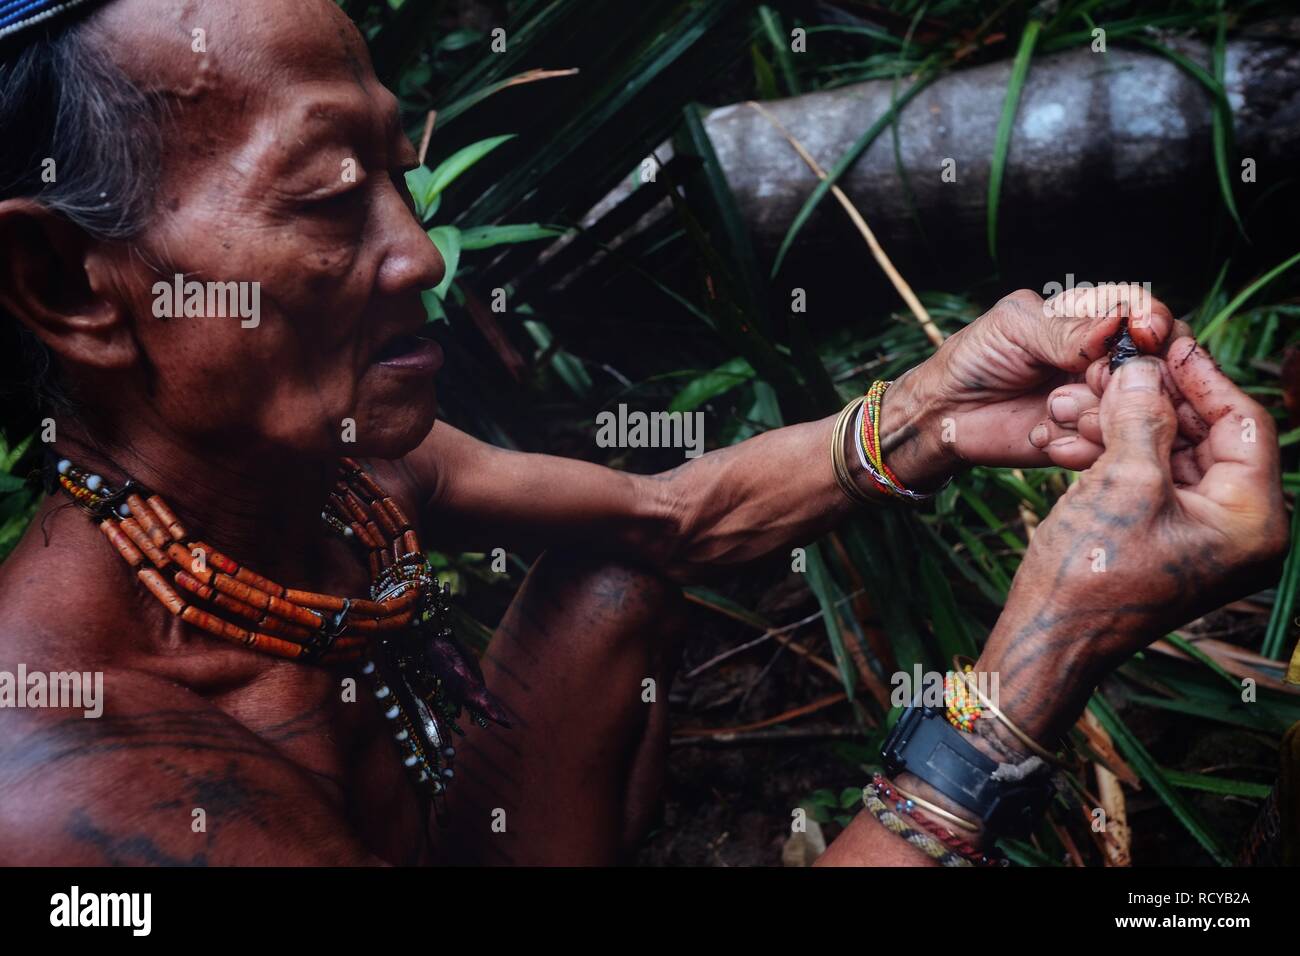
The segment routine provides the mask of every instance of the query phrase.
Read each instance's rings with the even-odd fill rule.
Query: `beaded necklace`
[[[336,482],[320,517],[331,530],[364,551],[372,581],[366,600],[286,588],[238,563],[190,535],[166,502],[131,478],[114,490],[99,476],[51,455],[47,464],[47,491],[58,487],[98,523],[98,527],[146,588],[168,611],[196,629],[265,653],[306,662],[362,662],[361,672],[373,680],[375,697],[396,729],[393,737],[419,791],[437,797],[453,776],[451,735],[465,733],[456,722],[463,710],[475,724],[486,727],[488,719],[509,727],[502,706],[486,689],[476,660],[455,641],[449,619],[449,589],[437,582],[412,525],[396,502],[350,457],[340,461]]]

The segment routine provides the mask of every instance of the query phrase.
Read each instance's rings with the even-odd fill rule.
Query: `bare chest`
[[[370,683],[354,668],[319,668],[290,665],[294,670],[258,681],[255,685],[212,701],[298,769],[336,806],[357,837],[372,853],[398,866],[428,862],[429,802],[417,792],[405,767],[382,707],[374,698]]]

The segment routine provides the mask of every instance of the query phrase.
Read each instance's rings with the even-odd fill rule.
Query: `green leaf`
[[[461,250],[461,237],[460,230],[453,226],[438,226],[428,231],[428,235],[438,249],[444,261],[446,271],[442,280],[432,292],[440,300],[445,298],[448,289],[454,280],[458,267]]]
[[[452,182],[491,152],[506,142],[514,138],[514,133],[487,138],[469,145],[457,151],[433,169],[426,186],[425,199],[430,202],[441,194]]]
[[[440,203],[440,198],[432,194],[433,178],[433,172],[425,166],[421,166],[407,172],[405,177],[407,186],[415,203],[417,218],[422,222],[426,222],[435,214]]]
[[[525,329],[543,353],[550,350],[551,354],[550,360],[551,368],[573,393],[580,398],[585,398],[590,394],[593,386],[591,379],[582,363],[579,359],[562,349],[553,347],[554,339],[550,328],[544,323],[534,319],[526,319],[523,323]]]
[[[948,579],[941,571],[933,555],[925,552],[921,558],[919,568],[921,579],[935,634],[945,667],[955,655],[974,657],[978,656],[976,645],[965,624],[965,618],[957,606]]]
[[[1019,840],[1005,839],[998,842],[999,846],[1010,860],[1017,865],[1029,867],[1057,867],[1062,865],[1046,855],[1029,843]]]
[[[421,292],[421,299],[426,311],[426,318],[427,322],[447,321],[448,317],[441,300],[432,289]]]
[[[1290,527],[1290,547],[1283,569],[1261,650],[1263,656],[1277,659],[1283,656],[1292,620],[1297,588],[1300,588],[1300,502],[1292,508]]]
[[[1229,166],[1233,135],[1232,112],[1226,96],[1218,96],[1212,114],[1212,145],[1220,191],[1226,207],[1241,234],[1245,237],[1245,230],[1236,206]],[[1214,76],[1221,91],[1224,87],[1226,55],[1226,15],[1220,10],[1218,18],[1213,54]]]
[[[694,410],[706,402],[754,378],[755,373],[750,363],[743,358],[735,358],[696,378],[683,388],[672,400],[669,405],[669,412]]]
[[[784,34],[779,15],[769,6],[761,5],[758,12],[763,29],[773,49],[789,95],[797,95],[802,92],[794,66],[788,36]]]
[[[1187,830],[1218,864],[1225,866],[1232,865],[1230,857],[1193,809],[1176,789],[1166,774],[1102,696],[1098,693],[1093,696],[1087,707],[1098,717],[1121,753],[1146,784],[1161,798]]]
[[[558,72],[539,75],[531,73],[516,74],[495,82],[465,95],[440,108],[437,113],[439,128],[445,128],[447,124],[474,106],[491,96],[506,89],[543,79],[557,78],[571,74]]]
[[[1231,687],[1234,693],[1239,692],[1241,688],[1241,682],[1226,670],[1213,658],[1177,632],[1171,632],[1164,637],[1167,642],[1191,658],[1204,666],[1223,680]]]
[[[751,47],[751,58],[754,71],[757,94],[758,98],[764,100],[775,99],[780,95],[776,85],[775,73],[755,42]]]
[[[557,238],[564,235],[565,229],[532,223],[527,224],[487,225],[461,230],[460,245],[462,251],[471,251],[485,249],[501,245],[512,244]]]
[[[1170,782],[1177,787],[1222,795],[1243,797],[1255,799],[1267,799],[1272,789],[1271,785],[1216,777],[1208,775],[1174,770],[1167,768],[1163,771]]]
[[[908,89],[898,98],[896,102],[863,133],[827,173],[827,178],[820,181],[798,212],[782,241],[777,253],[770,275],[774,276],[778,273],[785,258],[795,239],[818,205],[846,170],[854,163],[906,105],[920,92],[937,78],[938,74],[923,72],[931,66],[928,60],[921,68],[921,73]]]
[[[997,232],[998,210],[1004,172],[1010,144],[1010,140],[1019,101],[1036,41],[1043,24],[1037,20],[1031,20],[1025,27],[1013,63],[1002,112],[996,132],[990,174],[987,209],[987,226],[989,254],[993,261],[997,262]]]
[[[1300,262],[1300,253],[1297,253],[1252,282],[1219,311],[1198,333],[1198,338],[1204,340],[1217,331],[1253,294],[1296,264]]]
[[[831,646],[832,654],[839,670],[845,693],[852,699],[856,680],[856,673],[846,652],[838,615],[838,602],[841,596],[830,574],[822,554],[820,543],[813,543],[806,547],[808,583],[817,600],[822,613],[822,618]]]
[[[0,471],[11,472],[18,460],[23,456],[35,437],[35,432],[21,441],[11,449],[0,435]]]

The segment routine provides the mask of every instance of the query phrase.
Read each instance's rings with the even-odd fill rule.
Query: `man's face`
[[[163,94],[168,104],[154,222],[116,261],[110,281],[133,315],[152,407],[169,429],[191,440],[293,453],[398,456],[413,447],[432,427],[436,411],[433,379],[442,359],[437,345],[412,338],[426,321],[419,293],[441,281],[444,263],[413,216],[402,175],[418,161],[398,122],[396,100],[375,78],[361,36],[330,0],[117,0],[102,15],[108,49],[134,83]],[[157,283],[173,284],[178,273],[188,282],[243,282],[244,303],[261,307],[255,321],[233,316],[156,318]],[[348,418],[355,422],[355,443],[344,444]]]

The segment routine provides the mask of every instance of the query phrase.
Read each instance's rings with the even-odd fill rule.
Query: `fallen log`
[[[1079,281],[1174,281],[1203,275],[1223,255],[1212,240],[1223,213],[1211,147],[1212,96],[1200,81],[1161,53],[1113,45],[1103,54],[1087,47],[1034,58],[1018,105],[1003,182],[999,232],[1000,286],[1065,282],[1067,270]],[[994,272],[986,240],[987,197],[995,136],[1008,85],[1011,63],[1000,61],[952,73],[937,80],[900,110],[897,153],[887,129],[839,181],[906,277],[919,287],[954,288]],[[1282,189],[1300,167],[1300,29],[1292,22],[1267,26],[1268,36],[1240,36],[1227,44],[1225,81],[1237,148],[1229,171],[1243,216],[1252,214],[1252,239],[1275,229],[1293,233],[1293,216],[1300,212],[1300,188]],[[743,102],[709,112],[704,125],[757,245],[769,261],[817,180],[774,124]],[[824,167],[830,168],[907,87],[907,80],[875,81],[762,104]],[[802,230],[786,271],[794,282],[844,269],[849,246],[867,252],[829,196]],[[1208,69],[1212,56],[1204,42],[1165,38],[1166,45]],[[609,195],[587,218],[590,223],[628,194],[626,188]],[[665,162],[673,153],[667,143],[655,154]],[[866,271],[853,264],[853,283]]]

